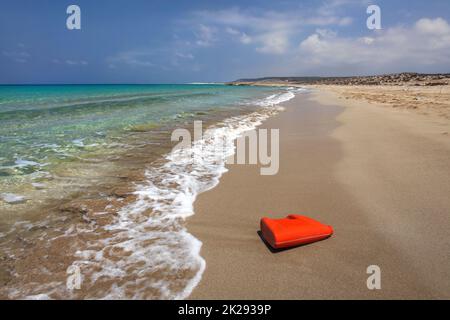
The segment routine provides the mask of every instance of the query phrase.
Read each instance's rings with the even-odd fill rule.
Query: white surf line
[[[180,156],[180,150],[173,151],[165,156],[166,162],[159,167],[149,168],[146,172],[146,182],[137,186],[135,193],[138,199],[120,210],[114,222],[100,230],[109,232],[111,237],[94,241],[88,249],[77,251],[77,259],[72,265],[80,267],[84,277],[91,285],[103,281],[108,284],[100,296],[85,298],[122,299],[186,299],[199,283],[207,264],[200,254],[202,242],[188,232],[186,226],[186,219],[194,214],[194,203],[198,195],[217,186],[222,175],[228,171],[225,165],[227,159],[235,154],[234,141],[244,133],[259,126],[270,117],[285,109],[278,105],[295,97],[295,90],[287,90],[252,103],[263,108],[248,115],[231,117],[207,129],[202,139],[195,141],[190,149]],[[120,256],[111,256],[112,252],[126,252]],[[222,146],[222,153],[217,153],[218,145]]]

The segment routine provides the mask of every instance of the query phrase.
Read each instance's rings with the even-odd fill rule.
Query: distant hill
[[[320,77],[263,77],[265,78],[245,79],[240,79],[232,82],[232,83],[247,82],[270,82],[274,81],[291,82],[312,82],[320,80],[326,78]]]
[[[398,73],[396,74],[392,74],[369,76],[341,77],[268,77],[252,79],[241,79],[228,83],[228,85],[266,85],[295,84],[299,85],[306,84],[317,84],[340,85],[406,85],[425,86],[450,85],[450,74],[430,74],[408,73]]]

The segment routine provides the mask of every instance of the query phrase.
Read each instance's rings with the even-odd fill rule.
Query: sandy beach
[[[132,1],[79,1],[71,4],[54,1],[4,0],[0,14],[0,300],[147,300],[170,316],[204,318],[238,315],[278,316],[280,311],[304,315],[304,300],[450,300],[450,1],[369,1],[365,0],[275,1]],[[272,300],[289,301],[280,308]]]
[[[362,102],[396,110],[397,111],[407,111],[411,113],[437,118],[441,118],[446,120],[450,120],[450,85],[428,86],[415,86],[402,84],[404,85],[390,85],[327,85],[325,86],[315,85],[310,86],[311,88],[324,89],[328,92],[332,93],[341,100],[346,100],[346,102],[340,102],[349,105]]]
[[[224,175],[216,188],[200,195],[195,203],[195,216],[188,220],[188,230],[204,243],[200,254],[206,261],[206,270],[199,285],[192,293],[191,299],[421,299],[429,298],[450,299],[450,237],[449,228],[450,188],[450,124],[445,117],[427,117],[402,110],[385,108],[359,100],[342,99],[332,90],[318,88],[312,94],[300,95],[284,104],[287,110],[268,120],[262,128],[280,128],[280,172],[274,176],[260,176],[258,166],[229,165],[230,171]],[[280,218],[289,214],[304,214],[333,226],[335,233],[333,237],[321,242],[273,254],[261,240],[258,234],[260,218],[264,216]],[[366,268],[371,265],[379,265],[382,273],[382,290],[368,291]]]

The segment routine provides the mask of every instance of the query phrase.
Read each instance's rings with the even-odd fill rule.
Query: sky
[[[401,72],[450,73],[450,0],[411,1],[389,0],[263,0],[241,1],[229,0],[69,0],[0,0],[0,84],[157,83],[219,82],[245,78],[272,76],[338,76],[361,75]],[[69,30],[66,25],[68,5],[77,4],[81,10],[81,30]],[[377,4],[381,10],[381,30],[371,30],[367,26],[367,6]]]

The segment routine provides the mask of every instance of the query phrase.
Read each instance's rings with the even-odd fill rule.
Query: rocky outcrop
[[[324,84],[325,85],[347,85],[351,86],[362,85],[400,85],[423,86],[429,86],[450,85],[450,74],[430,74],[408,73],[396,73],[398,74],[393,74],[370,76],[344,77],[274,77],[255,79],[242,79],[229,83],[229,85],[269,85],[271,84],[278,85],[282,84],[287,85]]]

